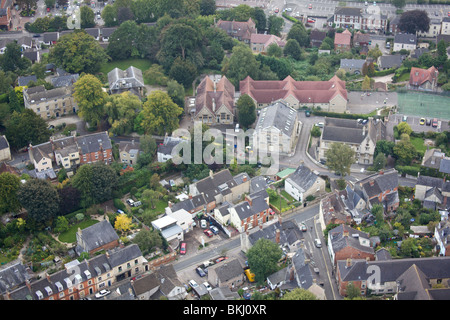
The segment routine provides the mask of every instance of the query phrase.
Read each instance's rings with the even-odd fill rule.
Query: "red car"
[[[212,237],[213,235],[212,231],[208,229],[206,230],[204,230],[204,232],[208,237]]]
[[[186,254],[186,243],[184,242],[182,242],[180,248],[180,254],[182,255]]]
[[[273,11],[276,13],[280,12],[279,11],[279,9],[277,8]]]
[[[47,8],[47,12],[50,12],[50,8],[48,6]]]
[[[437,127],[438,125],[438,121],[435,117],[432,122],[432,127]]]
[[[312,9],[312,4],[309,4],[308,8],[311,9]]]

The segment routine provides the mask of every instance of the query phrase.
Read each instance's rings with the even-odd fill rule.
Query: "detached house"
[[[290,195],[296,200],[304,203],[309,195],[316,195],[321,192],[325,192],[325,181],[307,167],[303,165],[300,165],[295,172],[290,175],[285,181],[285,188],[286,192]]]
[[[119,145],[120,161],[123,163],[132,165],[136,164],[139,156],[140,148],[140,144],[139,142],[135,142],[134,139],[130,142],[131,141],[120,141]]]
[[[250,47],[254,53],[266,53],[268,48],[271,44],[275,44],[281,48],[285,48],[284,47],[286,43],[280,38],[274,35],[268,34],[259,34],[253,33],[251,36],[250,43]]]
[[[415,67],[412,67],[410,72],[409,87],[410,89],[428,91],[435,91],[437,88],[437,80],[439,75],[439,71],[433,66],[427,69],[423,69]]]
[[[352,35],[348,29],[346,29],[341,33],[337,33],[335,34],[334,45],[334,50],[337,52],[345,51],[349,51],[351,48],[351,41]]]
[[[215,26],[223,30],[231,37],[245,43],[250,44],[251,34],[257,34],[256,25],[250,17],[249,20],[245,22],[231,21],[219,20]]]
[[[227,287],[231,289],[235,289],[239,287],[244,284],[245,277],[244,276],[243,267],[238,259],[232,259],[223,261],[208,268],[208,273],[207,277],[210,284],[216,287]]]
[[[123,92],[128,91],[140,97],[143,95],[144,83],[142,72],[140,69],[131,66],[125,70],[122,70],[118,68],[115,68],[111,71],[108,74],[109,89],[111,94],[119,94]]]
[[[213,76],[212,77],[206,76],[199,85],[196,90],[195,109],[194,119],[203,123],[212,125],[215,124],[233,124],[234,120],[234,101],[235,91],[234,86],[224,75],[219,80]]]
[[[99,251],[107,249],[108,250],[119,246],[119,238],[117,234],[108,219],[105,219],[91,226],[84,229],[79,228],[76,234],[77,244],[76,251],[79,255],[83,252],[87,252],[91,255]]]
[[[331,144],[336,142],[345,144],[351,147],[355,152],[356,163],[363,164],[372,164],[376,143],[379,140],[386,139],[386,125],[380,120],[376,120],[369,118],[368,122],[365,124],[357,120],[332,118],[325,118],[325,123],[320,140],[320,145],[318,149],[318,158],[326,160],[326,151],[330,148]]]
[[[416,182],[415,191],[415,198],[423,202],[423,206],[430,209],[435,210],[439,208],[445,209],[450,208],[450,201],[447,200],[450,195],[450,181],[446,181],[446,179],[432,177],[421,175],[420,174]]]
[[[341,59],[340,64],[340,69],[346,70],[344,71],[351,74],[357,74],[357,75],[361,74],[364,66],[366,62],[366,60],[360,59]]]
[[[393,51],[399,51],[403,49],[410,51],[416,49],[417,45],[417,36],[413,34],[401,33],[397,34],[396,34],[394,38],[394,42]]]

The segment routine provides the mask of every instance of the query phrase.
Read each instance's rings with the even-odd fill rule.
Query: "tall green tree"
[[[5,51],[1,58],[1,65],[0,65],[4,72],[12,71],[14,72],[24,70],[31,66],[31,63],[29,59],[22,57],[21,47],[17,44],[16,40],[7,44]]]
[[[399,23],[398,27],[401,31],[412,34],[416,34],[417,30],[418,31],[428,32],[430,25],[430,19],[426,11],[422,10],[410,10],[405,12],[401,14]]]
[[[289,292],[283,296],[281,300],[317,300],[317,297],[311,292],[305,289],[301,288],[295,288],[295,289]]]
[[[198,72],[196,67],[193,63],[188,60],[184,60],[180,57],[177,57],[174,61],[169,71],[169,76],[176,81],[181,84],[186,88],[190,87],[196,77]]]
[[[330,147],[326,152],[327,164],[328,168],[332,170],[336,173],[341,174],[344,176],[345,174],[349,175],[351,166],[355,161],[354,157],[355,153],[351,147],[345,144],[341,143],[332,143]]]
[[[30,219],[36,223],[38,230],[46,226],[50,226],[59,211],[59,197],[56,190],[48,181],[39,179],[31,179],[22,185],[18,192],[18,196],[23,207],[27,210],[28,214],[27,219]]]
[[[302,58],[302,51],[300,46],[296,39],[289,39],[286,43],[283,52],[285,56],[291,57],[296,60],[301,60]]]
[[[48,141],[51,134],[47,127],[48,126],[44,119],[43,119],[32,110],[30,109],[26,109],[21,112],[14,111],[5,124],[6,129],[5,134],[10,144],[10,147],[17,150],[30,144],[36,145]]]
[[[261,238],[249,249],[247,253],[248,263],[252,272],[255,274],[255,281],[260,284],[264,283],[267,277],[278,270],[277,262],[281,259],[282,255],[282,251],[277,244],[265,238]]]
[[[78,105],[79,109],[78,113],[80,117],[91,125],[98,126],[104,115],[104,105],[107,100],[107,94],[103,91],[101,82],[94,76],[90,74],[86,74],[81,76],[74,85],[74,93],[73,95]]]
[[[95,14],[93,10],[88,6],[82,6],[80,9],[81,28],[91,28],[95,26]]]
[[[17,194],[20,188],[21,183],[19,177],[8,172],[3,172],[5,173],[0,174],[0,213],[11,212],[17,212],[21,207],[21,205]]]
[[[299,44],[302,47],[308,47],[309,45],[309,37],[306,29],[303,24],[300,21],[295,23],[294,24],[289,31],[287,36],[287,40],[291,39],[295,39]]]
[[[112,5],[109,4],[105,6],[101,13],[102,20],[104,21],[105,27],[112,27],[118,25],[117,14],[117,8]]]
[[[225,61],[225,62],[222,68],[222,71],[232,83],[236,86],[238,86],[239,82],[249,76],[254,79],[258,79],[258,75],[260,67],[260,62],[256,60],[254,55],[249,47],[244,45],[238,45],[232,48],[232,54],[229,60]]]
[[[216,11],[216,5],[215,0],[201,0],[200,3],[200,14],[204,16],[213,15]]]
[[[270,15],[268,19],[268,26],[269,34],[274,34],[272,35],[280,36],[284,26],[284,19],[280,17],[274,16],[276,15]]]
[[[402,137],[400,141],[396,143],[394,147],[393,148],[393,152],[394,156],[397,160],[398,164],[403,165],[410,165],[412,161],[417,155],[417,151],[415,147],[411,142],[408,136],[406,135],[402,135]]]
[[[241,126],[245,129],[249,128],[255,121],[256,119],[256,107],[255,103],[252,98],[248,95],[244,94],[239,97],[239,98],[236,104],[238,113],[238,121]]]
[[[72,179],[72,186],[80,192],[81,196],[81,205],[86,208],[94,204],[103,202],[112,199],[112,192],[118,181],[118,177],[114,169],[111,167],[102,163],[96,163],[92,165],[88,164],[82,165]]]
[[[50,50],[49,55],[49,60],[70,73],[95,73],[99,71],[102,64],[107,61],[108,57],[104,50],[94,38],[86,33],[84,30],[77,30],[69,34],[62,36]]]
[[[108,97],[104,107],[105,112],[108,117],[108,121],[111,126],[111,132],[118,135],[130,134],[133,130],[134,126],[134,121],[139,112],[142,110],[142,104],[141,100],[137,96],[127,91],[120,94],[115,94]]]
[[[172,132],[179,127],[179,121],[178,117],[184,110],[175,104],[167,93],[159,90],[155,90],[149,95],[147,100],[144,104],[141,112],[142,116],[142,120],[141,125],[146,133],[161,135]]]

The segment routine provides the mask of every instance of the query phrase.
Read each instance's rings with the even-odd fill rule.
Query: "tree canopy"
[[[244,94],[239,97],[239,98],[236,104],[238,112],[238,121],[240,125],[244,128],[248,128],[249,127],[255,122],[256,118],[256,107],[255,103],[252,98],[248,95]]]
[[[341,143],[332,143],[329,149],[326,151],[327,165],[330,169],[339,174],[345,175],[345,174],[349,175],[351,166],[355,161],[354,157],[355,153],[351,147],[345,144]]]
[[[400,20],[398,26],[399,29],[405,32],[412,34],[416,34],[417,30],[418,31],[428,32],[430,24],[430,19],[426,11],[422,10],[411,10],[405,12],[400,16]]]
[[[49,55],[49,60],[70,73],[95,73],[99,71],[102,64],[107,61],[108,57],[103,49],[95,39],[83,30],[77,30],[69,34],[62,36],[50,50]]]
[[[281,259],[282,255],[282,251],[277,244],[265,238],[261,238],[249,249],[247,253],[248,263],[252,271],[255,275],[255,281],[259,283],[264,283],[267,277],[278,270],[277,262]]]

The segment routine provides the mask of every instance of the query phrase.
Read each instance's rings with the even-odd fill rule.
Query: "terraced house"
[[[135,243],[129,246],[106,251],[106,253],[81,262],[74,260],[64,265],[64,269],[50,275],[47,272],[42,279],[26,279],[25,284],[11,291],[7,291],[5,295],[7,300],[78,300],[83,298],[126,278],[140,274],[148,270],[147,260],[143,257],[139,248]]]

